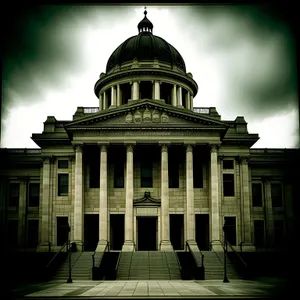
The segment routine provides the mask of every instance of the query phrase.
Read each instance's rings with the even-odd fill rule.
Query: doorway
[[[226,216],[224,218],[224,224],[226,224],[227,228],[227,239],[230,244],[236,246],[236,217]]]
[[[124,243],[124,214],[111,214],[110,217],[110,244],[111,250],[121,250]]]
[[[137,217],[137,230],[138,246],[138,250],[141,251],[153,251],[157,250],[157,217],[152,217],[146,216],[148,217]]]
[[[95,251],[96,248],[98,243],[99,237],[99,215],[97,214],[85,214],[84,217],[84,250],[87,251]]]
[[[170,214],[170,240],[172,244],[174,250],[183,250],[184,248],[184,215],[182,214]]]
[[[208,251],[209,249],[209,214],[197,214],[195,215],[196,221],[195,219],[196,225],[196,241],[198,246],[200,250],[203,250]]]

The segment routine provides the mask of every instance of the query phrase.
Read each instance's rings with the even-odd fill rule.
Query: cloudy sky
[[[287,16],[277,9],[258,6],[209,5],[203,6],[154,6],[148,5],[148,16],[154,25],[153,33],[163,38],[177,49],[185,60],[187,72],[191,72],[200,89],[194,100],[194,107],[216,107],[223,120],[233,120],[238,116],[244,116],[247,123],[249,133],[259,133],[260,139],[253,147],[291,148],[299,146],[299,119],[295,40],[293,28]],[[98,100],[92,91],[100,73],[105,71],[107,61],[112,52],[129,37],[138,34],[137,24],[143,17],[144,6],[120,6],[78,5],[47,5],[16,10],[12,8],[3,9],[2,13],[9,15],[4,24],[5,42],[2,69],[1,147],[14,148],[38,148],[31,138],[32,133],[41,133],[47,116],[54,116],[59,120],[71,120],[78,106],[93,107],[98,106]]]

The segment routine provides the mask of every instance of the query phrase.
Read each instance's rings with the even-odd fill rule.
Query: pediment
[[[108,109],[100,112],[94,113],[71,122],[65,126],[66,130],[95,129],[120,127],[124,128],[139,127],[143,128],[148,127],[195,127],[227,129],[228,125],[221,121],[184,109],[175,107],[161,103],[153,103],[153,101],[145,100],[133,104],[127,105],[112,109]]]

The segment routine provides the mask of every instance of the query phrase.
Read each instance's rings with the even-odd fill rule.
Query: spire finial
[[[144,14],[146,18],[147,13],[146,9],[147,9],[146,5],[144,8],[145,9]]]

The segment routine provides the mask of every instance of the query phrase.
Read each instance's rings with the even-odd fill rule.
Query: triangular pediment
[[[117,108],[109,109],[88,115],[71,122],[65,126],[66,130],[95,129],[119,127],[119,128],[154,127],[200,127],[214,129],[212,128],[221,129],[227,129],[228,125],[223,122],[201,114],[193,112],[189,110],[181,108],[177,108],[163,103],[163,102],[147,100],[140,100],[135,103],[124,105]]]

